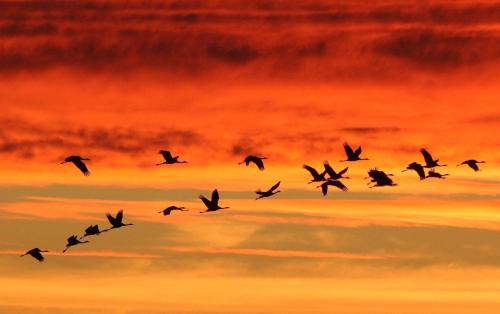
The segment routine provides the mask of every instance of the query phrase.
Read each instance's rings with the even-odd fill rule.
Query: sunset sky
[[[500,307],[500,72],[500,1],[326,1],[256,0],[112,1],[0,0],[0,313],[177,313],[182,314],[441,313],[499,313]],[[332,189],[325,198],[302,167],[305,163],[320,170],[325,159],[338,171],[348,165],[347,193]],[[121,209],[132,226],[89,238],[90,242],[62,253],[68,237],[96,223],[103,229],[109,225],[104,214]],[[412,161],[423,163],[419,148],[426,148],[445,165],[437,171],[450,174],[446,180],[430,179],[420,181],[414,172],[400,172]],[[397,186],[369,189],[366,184],[367,170],[375,167],[392,174]],[[208,196],[217,187],[225,210],[203,215],[199,194]],[[68,155],[88,156],[91,175],[86,177],[70,164],[59,164]],[[367,161],[344,163],[343,142],[362,147]],[[265,171],[237,164],[249,153],[267,157]],[[189,163],[158,166],[160,149],[169,150]],[[279,180],[282,193],[255,202],[255,189],[267,189]],[[49,250],[44,263],[19,255],[34,247]],[[486,160],[479,172],[457,164],[467,159]],[[172,204],[190,209],[164,217],[157,212]]]

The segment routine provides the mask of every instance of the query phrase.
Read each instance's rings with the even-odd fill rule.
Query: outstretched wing
[[[165,150],[160,150],[159,152],[163,157],[166,161],[168,161],[172,159],[172,156],[170,152]]]
[[[339,176],[341,176],[347,172],[348,168],[347,166],[346,168],[345,168],[338,173]]]
[[[321,185],[322,193],[325,197],[327,195],[328,189],[328,185],[326,182]]]
[[[329,164],[327,160],[326,160],[323,162],[324,168],[326,172],[330,177],[334,177],[338,175],[337,174],[334,170]]]
[[[348,190],[348,188],[340,181],[334,180],[336,181],[329,181],[328,184],[336,187],[340,189],[345,192],[349,191]]]
[[[95,231],[95,227],[96,227],[98,226],[90,225],[89,227],[85,229],[85,233],[87,234],[91,233]]]
[[[264,163],[262,159],[258,157],[252,156],[251,160],[259,169],[260,170],[264,170]]]
[[[121,223],[123,219],[123,211],[124,210],[120,209],[117,214],[115,220],[117,221],[115,222]]]
[[[107,213],[106,216],[111,225],[115,226],[114,225],[116,224],[116,220],[114,216],[113,216],[109,213]]]
[[[210,200],[209,200],[205,197],[202,195],[200,195],[199,198],[204,203],[208,210],[209,209],[211,208],[211,204]]]
[[[426,163],[427,164],[432,164],[434,161],[431,155],[427,150],[422,148],[420,151],[423,156]]]
[[[77,237],[74,235],[70,236],[68,239],[67,237],[67,242],[69,243],[73,242],[77,240]]]
[[[346,143],[344,143],[343,146],[346,154],[348,158],[352,158],[356,156],[351,147]]]
[[[90,174],[90,173],[87,167],[83,161],[78,159],[79,160],[73,160],[74,165],[86,176],[89,176]]]
[[[357,157],[359,157],[362,151],[361,146],[359,146],[354,153]]]
[[[269,189],[268,192],[270,193],[277,189],[279,186],[281,182],[280,180],[279,182],[278,182]]]
[[[415,170],[419,176],[419,177],[421,180],[425,179],[425,172],[424,168],[420,165],[418,164],[415,168]]]
[[[310,172],[310,173],[313,177],[314,178],[318,177],[320,176],[318,172],[312,167],[304,164],[303,167],[305,169]]]
[[[219,198],[219,194],[217,190],[218,189],[214,189],[213,193],[212,191],[212,195],[211,202],[212,206],[216,207],[218,206]]]

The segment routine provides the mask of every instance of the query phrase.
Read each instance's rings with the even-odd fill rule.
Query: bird
[[[104,230],[100,231],[98,225],[90,225],[89,227],[85,229],[85,234],[79,239],[82,239],[88,236],[95,235],[99,235],[100,233],[108,231],[109,230]]]
[[[261,169],[261,171],[265,169],[263,160],[268,158],[266,157],[260,157],[252,155],[249,155],[245,157],[245,158],[242,162],[238,163],[239,165],[245,163],[246,167],[247,166],[252,162],[257,166],[260,171]]]
[[[424,168],[434,168],[440,166],[448,166],[446,165],[442,165],[438,164],[439,160],[440,159],[436,159],[434,160],[430,153],[425,149],[423,147],[420,151],[424,158],[426,165],[425,164]]]
[[[329,180],[337,180],[342,178],[347,179],[349,179],[349,177],[344,177],[343,174],[347,173],[348,167],[345,168],[337,173],[334,170],[329,164],[327,160],[326,159],[323,163],[325,171],[329,176]]]
[[[83,161],[86,160],[91,160],[88,158],[84,158],[80,156],[73,155],[68,157],[63,161],[59,164],[63,164],[68,162],[72,162],[85,176],[89,176],[90,175],[90,171],[88,169],[86,165]]]
[[[450,174],[441,174],[437,172],[433,169],[432,169],[428,171],[428,176],[427,174],[426,178],[433,178],[446,179],[444,178]]]
[[[340,189],[345,192],[349,191],[348,190],[348,189],[341,181],[335,180],[328,180],[324,182],[320,185],[316,187],[319,188],[321,187],[323,195],[326,196],[328,191],[328,186],[334,186]]]
[[[171,151],[161,150],[158,153],[162,155],[165,161],[161,163],[156,164],[158,167],[158,165],[167,164],[183,163],[187,163],[187,161],[179,161],[179,156],[175,156],[174,158],[170,152]]]
[[[269,189],[266,191],[257,190],[256,193],[257,194],[260,196],[255,199],[257,200],[262,198],[269,197],[282,191],[279,191],[281,190],[275,191],[279,186],[281,182],[282,181],[279,181]]]
[[[163,213],[164,216],[169,215],[170,215],[172,211],[176,210],[183,211],[188,211],[184,209],[186,208],[184,207],[170,206],[158,212],[159,213]]]
[[[40,262],[43,262],[45,258],[44,257],[41,253],[44,252],[50,252],[46,250],[42,250],[38,248],[34,248],[28,251],[24,254],[20,255],[20,257],[22,257],[26,255],[30,255],[34,258]]]
[[[308,165],[304,164],[303,167],[305,169],[310,173],[313,178],[308,184],[315,182],[321,182],[326,180],[325,176],[326,172],[326,170],[321,173],[317,173],[319,172],[314,168]]]
[[[76,235],[72,235],[67,239],[67,243],[65,249],[61,252],[65,253],[71,246],[73,246],[80,244],[87,243],[90,241],[80,241],[77,237]]]
[[[211,200],[209,200],[205,197],[202,195],[199,196],[199,200],[200,198],[207,208],[207,210],[203,212],[199,212],[201,213],[204,213],[209,212],[216,211],[220,209],[226,209],[230,207],[220,207],[218,203],[219,201],[219,194],[217,190],[218,189],[214,189],[212,193],[212,197]]]
[[[344,143],[343,145],[347,158],[346,160],[340,160],[343,161],[351,161],[366,160],[370,160],[367,158],[360,158],[360,154],[362,153],[362,150],[360,146],[354,151],[353,150],[347,143]]]
[[[402,170],[402,172],[409,171],[407,170],[412,170],[416,171],[419,176],[420,180],[424,180],[426,178],[425,171],[422,165],[416,162],[413,162],[409,164],[405,170]]]
[[[132,223],[125,224],[122,222],[123,218],[123,210],[121,209],[117,212],[116,216],[113,216],[109,213],[106,214],[106,216],[108,220],[112,226],[111,228],[104,230],[106,231],[126,226],[133,225]]]
[[[390,177],[390,176],[394,176],[391,174],[387,174],[383,171],[381,171],[375,168],[376,169],[370,169],[368,173],[371,180],[370,182],[374,182],[375,184],[371,186],[369,186],[369,188],[386,186],[396,186],[396,185]]]
[[[471,168],[476,172],[480,170],[477,164],[480,163],[487,163],[484,161],[479,161],[472,159],[471,160],[467,160],[462,162],[463,163],[458,164],[457,167],[461,165],[467,165]]]

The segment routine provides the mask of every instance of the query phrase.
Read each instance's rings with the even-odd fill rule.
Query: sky
[[[498,92],[500,61],[500,1],[492,1],[229,1],[110,1],[0,0],[0,236],[0,313],[177,313],[181,314],[356,313],[497,313],[500,306],[500,136],[500,96]],[[324,197],[301,165],[308,164],[320,170],[325,159],[337,170],[348,166],[347,193],[333,189]],[[90,242],[61,253],[70,234],[81,235],[90,224],[108,227],[105,213],[114,213],[123,208],[126,221],[135,225],[88,238]],[[426,148],[446,166],[436,170],[449,174],[448,178],[419,180],[414,172],[401,172],[411,161],[423,162],[419,149]],[[367,171],[375,167],[393,174],[397,186],[370,189],[366,184]],[[221,195],[220,204],[231,208],[204,215],[199,195],[209,196],[216,187]],[[59,163],[70,154],[88,157],[89,177],[84,176],[72,165]],[[367,160],[344,164],[344,143],[362,147]],[[248,153],[267,157],[265,171],[238,164]],[[160,148],[169,150],[189,163],[161,166]],[[281,180],[280,194],[255,202],[255,190],[268,188]],[[43,263],[19,255],[34,247],[49,250]],[[486,160],[478,173],[457,164],[468,159]],[[190,211],[163,216],[157,212],[171,205],[184,206]]]

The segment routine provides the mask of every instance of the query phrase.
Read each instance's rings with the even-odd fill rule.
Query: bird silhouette
[[[440,159],[433,159],[432,155],[425,149],[423,147],[420,151],[424,158],[426,165],[425,164],[424,168],[434,168],[440,166],[448,166],[446,165],[442,165],[438,164],[439,160]]]
[[[308,184],[315,182],[321,182],[326,180],[325,176],[326,172],[326,170],[321,173],[317,173],[319,172],[314,168],[308,165],[305,165],[304,163],[303,168],[305,169],[310,173],[313,178],[312,179]]]
[[[257,190],[256,193],[257,194],[260,196],[255,199],[257,200],[262,198],[269,197],[282,191],[275,191],[279,186],[281,182],[282,181],[279,181],[269,189],[266,191]]]
[[[334,186],[347,193],[348,189],[341,181],[335,180],[328,180],[324,182],[320,185],[316,187],[319,188],[321,187],[323,195],[326,196],[328,192],[328,186]]]
[[[188,211],[184,209],[186,208],[184,207],[170,206],[157,213],[163,213],[164,216],[169,215],[170,215],[172,211],[176,210],[181,211]]]
[[[88,169],[86,165],[83,161],[86,160],[91,160],[88,158],[84,158],[80,156],[77,156],[73,155],[68,157],[63,161],[59,164],[63,164],[68,162],[72,162],[85,176],[89,176],[90,175],[90,171]]]
[[[472,159],[471,160],[467,160],[462,162],[463,163],[458,164],[457,166],[463,165],[467,165],[471,168],[476,172],[480,170],[477,164],[480,163],[487,163],[484,161],[479,161]]]
[[[65,253],[70,247],[81,244],[90,242],[88,241],[80,241],[77,237],[76,235],[72,235],[67,239],[67,243],[65,249],[61,252]]]
[[[396,186],[396,185],[390,177],[390,176],[394,176],[391,174],[387,174],[383,171],[377,170],[379,169],[373,168],[375,169],[370,169],[368,173],[369,175],[370,176],[366,178],[371,178],[371,183],[376,183],[374,184],[375,185],[369,186],[369,188],[386,186]]]
[[[337,180],[342,178],[347,179],[349,179],[349,177],[344,177],[343,174],[347,173],[348,167],[345,168],[339,172],[338,173],[334,171],[334,169],[330,166],[328,161],[326,159],[323,163],[325,171],[329,176],[328,180]]]
[[[106,214],[106,216],[108,220],[112,226],[111,228],[104,230],[107,231],[112,229],[116,229],[121,227],[133,225],[132,223],[125,224],[122,222],[123,218],[123,210],[121,209],[117,212],[116,216],[113,216],[109,213]]]
[[[419,176],[420,180],[424,180],[426,177],[425,171],[423,167],[423,166],[416,162],[413,162],[409,164],[405,170],[402,170],[402,172],[404,172],[410,170],[414,170]]]
[[[219,201],[219,194],[217,190],[218,189],[214,189],[212,193],[212,197],[211,200],[209,200],[205,197],[202,195],[199,196],[199,200],[200,198],[207,208],[207,210],[203,212],[199,212],[201,213],[205,213],[208,212],[217,211],[217,210],[229,208],[230,207],[220,207],[218,203]]]
[[[79,239],[82,239],[88,236],[94,235],[98,235],[104,232],[109,231],[107,230],[99,230],[99,226],[97,225],[90,225],[89,227],[85,229],[85,234]]]
[[[362,153],[362,150],[360,146],[354,151],[353,150],[347,143],[344,143],[343,145],[347,158],[346,160],[340,160],[343,161],[351,161],[366,160],[370,160],[367,158],[360,158],[360,154]]]
[[[174,158],[170,152],[171,151],[161,150],[158,153],[162,155],[165,161],[161,163],[156,164],[158,167],[158,165],[167,164],[183,163],[187,163],[187,161],[179,161],[179,156],[175,156]]]
[[[444,178],[450,174],[441,174],[437,172],[433,169],[432,169],[428,171],[428,176],[427,174],[426,178],[433,178],[446,179]]]
[[[238,163],[239,165],[245,163],[246,166],[250,166],[249,165],[252,161],[258,168],[261,171],[265,169],[263,160],[268,158],[266,157],[260,157],[252,155],[249,155],[245,157],[245,158],[242,162]]]
[[[20,257],[22,257],[26,255],[30,255],[31,256],[40,262],[43,262],[45,258],[44,257],[41,253],[44,252],[50,252],[46,250],[42,250],[38,248],[34,248],[28,251],[24,254],[20,255]]]

